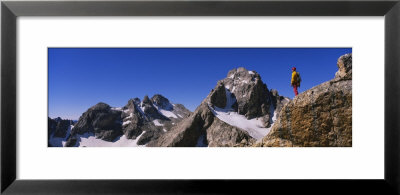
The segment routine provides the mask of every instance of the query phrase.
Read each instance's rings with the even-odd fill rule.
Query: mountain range
[[[159,94],[150,98],[146,96],[141,100],[137,98],[130,99],[124,107],[113,107],[101,102],[93,106],[81,115],[78,121],[48,118],[48,147],[78,147],[117,146],[177,147],[243,147],[254,146],[258,147],[297,146],[352,146],[352,140],[352,54],[347,54],[340,57],[337,62],[338,70],[333,79],[312,88],[298,95],[292,100],[286,97],[280,96],[277,90],[269,89],[255,70],[250,71],[242,67],[230,70],[225,78],[217,82],[215,87],[192,113],[182,105],[172,103],[165,97]]]

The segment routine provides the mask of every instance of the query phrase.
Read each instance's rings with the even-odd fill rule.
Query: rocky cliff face
[[[351,81],[352,77],[352,53],[341,56],[338,60],[337,64],[338,70],[335,75],[335,79],[341,79],[343,80],[350,79]]]
[[[70,129],[71,131],[71,127],[74,123],[72,120],[62,119],[59,117],[52,119],[48,117],[48,141],[49,139],[48,146],[50,147],[57,146],[61,145],[61,141],[63,137],[64,138],[68,136]],[[55,141],[50,141],[53,140]]]
[[[243,115],[248,119],[259,118],[263,119],[264,126],[268,127],[272,124],[271,119],[272,118],[270,110],[272,103],[271,95],[265,83],[263,83],[260,76],[257,72],[253,71],[249,71],[246,69],[241,67],[241,68],[234,69],[228,72],[227,78],[220,81],[219,82],[225,86],[236,100],[237,104],[232,108],[240,114]],[[211,102],[212,104],[215,102]],[[214,106],[220,107],[216,105]]]
[[[262,139],[262,142],[255,144],[255,146],[291,146],[300,147],[317,146],[321,147],[340,146],[352,146],[352,54],[346,54],[338,59],[337,65],[339,69],[334,78],[331,80],[314,87],[300,94],[283,107],[279,114],[279,118],[276,122],[267,136]]]
[[[65,146],[79,146],[79,144],[82,139],[88,140],[94,137],[100,143],[104,143],[100,141],[113,142],[121,142],[121,140],[134,140],[137,145],[145,145],[150,141],[157,138],[161,135],[170,130],[173,125],[190,115],[190,111],[180,104],[171,104],[168,99],[159,94],[152,96],[151,100],[147,95],[141,102],[139,98],[130,99],[126,105],[122,107],[111,107],[104,103],[99,103],[89,109],[81,116],[68,135],[62,135],[67,136]]]
[[[270,92],[271,94],[272,104],[275,110],[272,117],[277,119],[279,118],[279,114],[283,106],[287,104],[290,100],[289,98],[282,96],[280,96],[277,90],[273,89],[271,89]]]
[[[99,103],[94,106],[90,108],[83,114],[75,125],[71,132],[72,135],[88,133],[94,133],[97,138],[102,139],[106,141],[112,141],[118,136],[122,135],[121,116],[121,112],[116,110],[112,110],[110,106],[104,103]]]
[[[230,71],[225,79],[218,81],[217,85],[203,101],[193,114],[176,125],[167,133],[163,135],[158,139],[151,142],[146,146],[181,146],[185,147],[204,146],[214,147],[235,146],[248,146],[256,142],[256,140],[266,135],[271,125],[274,122],[273,117],[277,107],[281,107],[288,102],[288,99],[278,95],[277,91],[270,92],[267,87],[261,80],[260,75],[254,71],[249,71],[244,68],[239,68]]]

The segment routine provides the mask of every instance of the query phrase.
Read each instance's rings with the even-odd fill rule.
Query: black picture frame
[[[378,1],[362,0],[345,0],[335,1],[313,0],[293,0],[225,1],[221,0],[195,1],[182,0],[160,1],[112,1],[1,1],[1,8],[1,154],[1,193],[6,194],[250,194],[262,192],[278,192],[282,194],[360,194],[364,193],[381,194],[400,194],[399,175],[400,167],[399,158],[400,136],[399,132],[400,122],[400,107],[399,103],[400,95],[400,45],[399,33],[400,23],[400,5],[399,0],[383,0]],[[16,56],[17,46],[16,42],[17,20],[18,16],[385,16],[385,141],[385,174],[383,180],[24,180],[16,179],[16,124],[16,106],[17,75]]]

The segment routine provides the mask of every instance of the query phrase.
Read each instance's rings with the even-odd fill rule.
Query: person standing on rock
[[[296,73],[296,67],[293,67],[292,70],[291,85],[293,88],[295,95],[296,97],[298,94],[298,88],[300,87],[301,79],[300,75],[297,71]]]

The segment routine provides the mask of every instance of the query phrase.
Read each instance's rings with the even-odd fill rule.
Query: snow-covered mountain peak
[[[159,108],[170,111],[173,109],[173,106],[168,99],[163,96],[159,94],[154,95],[151,99],[151,100],[155,106],[156,105]]]
[[[235,79],[236,78],[245,78],[250,79],[254,78],[259,78],[260,76],[257,72],[253,70],[249,70],[243,67],[238,67],[240,68],[236,68],[229,71],[227,75],[227,78]]]
[[[255,85],[256,83],[261,81],[261,78],[259,74],[255,71],[251,71],[246,69],[246,68],[241,67],[239,68],[233,69],[229,71],[227,77],[224,79],[222,81],[226,87],[228,89],[233,93],[239,88],[248,88],[249,85]]]
[[[233,69],[228,72],[227,77],[219,81],[208,97],[209,105],[220,112],[234,112],[249,120],[257,119],[263,128],[267,128],[271,126],[273,122],[274,112],[277,107],[277,97],[279,96],[276,90],[270,92],[265,83],[261,80],[261,76],[255,71],[241,67]]]

